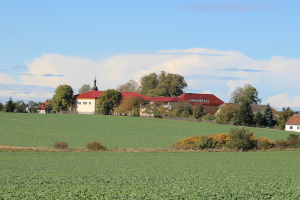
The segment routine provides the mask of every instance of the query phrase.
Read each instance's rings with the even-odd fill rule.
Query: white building
[[[300,132],[300,114],[294,114],[285,124],[285,130],[288,131]]]

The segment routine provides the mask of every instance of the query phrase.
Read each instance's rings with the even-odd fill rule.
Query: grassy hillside
[[[267,151],[268,152],[196,153],[98,153],[62,152],[0,152],[0,199],[103,199],[300,199],[300,184],[299,161],[300,151],[275,151],[277,152]]]
[[[207,134],[213,134],[228,133],[232,126],[224,125],[189,122],[176,121],[147,118],[121,117],[112,116],[90,115],[52,115],[5,113],[0,113],[0,145],[6,145],[28,147],[47,147],[52,148],[55,141],[68,142],[69,146],[74,148],[85,147],[85,144],[94,140],[101,141],[107,148],[168,148],[174,141],[191,136]],[[257,137],[265,136],[273,141],[277,139],[284,139],[288,136],[289,132],[274,130],[252,128],[252,130]]]

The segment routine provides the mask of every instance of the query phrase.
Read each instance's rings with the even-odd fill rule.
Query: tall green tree
[[[264,121],[267,126],[271,126],[272,125],[273,117],[272,110],[269,104],[269,102],[265,108],[264,113]]]
[[[149,90],[156,89],[159,83],[158,79],[158,75],[155,73],[151,73],[147,75],[146,75],[142,77],[141,77],[140,81],[141,85],[141,94],[146,95]]]
[[[179,96],[183,93],[183,89],[188,86],[183,76],[177,74],[167,73],[164,71],[162,71],[161,74],[157,75],[156,73],[152,73],[148,75],[143,76],[140,80],[141,84],[141,93],[148,96]]]
[[[15,106],[14,101],[13,103],[11,96],[10,99],[6,102],[5,107],[5,112],[14,112],[15,108]]]
[[[294,115],[292,114],[296,114],[296,112],[295,112],[288,107],[289,108],[283,108],[282,111],[278,112],[278,117],[276,118],[278,126],[277,125],[277,129],[284,130],[285,128],[285,123]]]
[[[258,104],[262,101],[260,100],[262,99],[258,98],[258,92],[256,89],[256,88],[249,84],[247,84],[243,87],[239,87],[235,89],[231,95],[230,103],[241,103],[244,101],[249,101],[251,105],[252,104]]]
[[[100,95],[99,95],[97,103],[97,112],[107,115],[113,113],[114,108],[118,107],[120,104],[122,97],[122,93],[114,89],[109,89],[105,91],[102,91],[104,92]]]
[[[89,84],[84,84],[84,86],[83,84],[79,90],[79,94],[82,93],[86,92],[91,90],[91,88]]]
[[[260,111],[258,111],[255,116],[254,119],[256,123],[256,124],[261,125],[265,124],[264,123],[264,118]]]
[[[69,85],[59,85],[56,89],[52,99],[52,104],[53,110],[58,111],[65,111],[69,110],[70,106],[74,101],[73,90],[71,86]]]
[[[252,110],[251,107],[250,101],[246,100],[244,100],[239,110],[238,114],[234,123],[236,125],[242,125],[253,124],[254,122],[254,115]]]

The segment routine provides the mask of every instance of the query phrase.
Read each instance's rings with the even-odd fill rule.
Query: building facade
[[[285,130],[288,131],[300,132],[300,114],[294,114],[285,124]]]

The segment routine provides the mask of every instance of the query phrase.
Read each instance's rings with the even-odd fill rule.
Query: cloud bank
[[[237,87],[249,83],[256,87],[264,103],[269,103],[274,106],[279,108],[284,106],[299,107],[300,69],[300,59],[295,59],[279,56],[275,56],[268,60],[254,60],[246,56],[242,52],[228,51],[221,51],[214,49],[192,48],[190,49],[183,49],[163,50],[154,54],[124,54],[116,55],[96,61],[86,58],[75,56],[67,56],[56,54],[46,54],[26,63],[28,71],[17,74],[18,78],[22,81],[17,81],[4,72],[0,72],[0,93],[1,97],[9,98],[9,96],[25,100],[40,96],[46,99],[52,97],[56,87],[61,84],[69,84],[76,91],[84,84],[93,84],[95,73],[97,77],[97,85],[100,90],[105,90],[111,88],[115,88],[131,79],[137,80],[144,75],[154,72],[159,73],[163,70],[167,72],[180,74],[184,76],[188,84],[188,92],[198,92],[213,93],[225,102],[229,101],[231,92]]]

